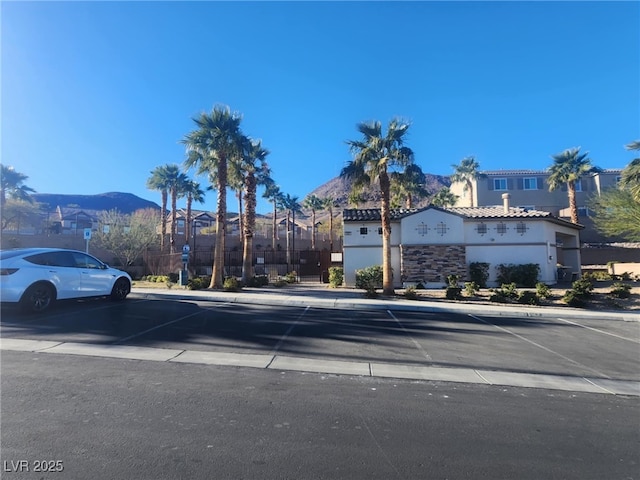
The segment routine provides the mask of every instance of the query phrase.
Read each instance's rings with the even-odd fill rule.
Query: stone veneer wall
[[[466,251],[465,246],[461,245],[400,245],[402,281],[410,283],[425,282],[447,282],[447,275],[459,275],[461,282],[467,278]]]

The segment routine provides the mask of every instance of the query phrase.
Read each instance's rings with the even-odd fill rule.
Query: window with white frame
[[[523,181],[523,189],[526,190],[536,190],[538,189],[538,185],[537,178],[535,177],[532,177],[528,178],[524,178]]]
[[[508,189],[507,180],[506,178],[494,178],[493,181],[494,190],[499,191],[505,191]]]
[[[578,192],[582,192],[582,185],[581,180],[576,180],[574,184],[575,186],[575,191]]]
[[[366,227],[360,227],[360,234],[363,235],[367,235],[368,233],[368,228]]]

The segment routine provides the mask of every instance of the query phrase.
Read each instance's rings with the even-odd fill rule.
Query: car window
[[[75,261],[75,265],[79,268],[99,269],[103,268],[103,264],[95,258],[80,252],[72,252]]]
[[[42,253],[25,257],[26,260],[37,265],[64,267],[75,267],[76,265],[73,257],[70,252],[60,251],[53,252]]]
[[[4,251],[0,251],[0,260],[4,260],[12,258],[18,256],[23,255],[25,252],[22,250],[6,250]]]

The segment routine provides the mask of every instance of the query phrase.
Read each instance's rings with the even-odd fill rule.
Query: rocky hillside
[[[115,192],[102,193],[104,194],[88,195],[60,194],[53,194],[35,193],[31,195],[35,201],[46,205],[49,210],[53,211],[59,206],[65,208],[76,208],[90,210],[109,210],[116,209],[123,213],[128,214],[140,209],[151,208],[160,209],[160,205],[129,193]]]
[[[351,183],[340,177],[336,177],[313,190],[309,195],[315,195],[321,198],[333,197],[338,205],[338,208],[354,208],[354,206],[349,204],[348,200],[351,189]],[[427,189],[430,193],[430,197],[415,202],[414,206],[419,208],[428,204],[430,198],[443,188],[450,186],[450,181],[448,176],[425,174],[424,182]],[[379,207],[380,193],[379,189],[372,188],[365,193],[365,202],[358,205],[357,208],[374,208]]]

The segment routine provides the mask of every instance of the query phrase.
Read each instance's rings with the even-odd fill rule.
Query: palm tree
[[[323,204],[323,209],[326,209],[329,213],[329,233],[330,249],[330,253],[333,252],[333,219],[334,221],[333,209],[336,205],[336,202],[334,198],[330,196],[322,198],[321,200]]]
[[[197,167],[197,174],[208,174],[210,180],[214,181],[217,192],[216,235],[211,282],[209,288],[222,288],[224,279],[224,258],[226,223],[226,211],[227,207],[226,196],[228,162],[241,155],[243,137],[240,128],[241,116],[237,113],[232,113],[228,107],[216,106],[211,113],[203,113],[193,119],[197,128],[185,136],[181,142],[186,145],[188,155],[184,165],[188,168]]]
[[[287,249],[286,256],[287,258],[288,272],[292,271],[291,270],[292,257],[291,252],[295,250],[295,231],[296,227],[295,220],[295,213],[301,211],[301,206],[298,200],[300,199],[296,196],[292,196],[288,194],[285,194],[282,199],[282,207],[287,210]],[[290,235],[289,236],[291,222],[293,224],[292,241],[289,241]]]
[[[174,164],[170,164],[165,166],[166,183],[171,202],[171,218],[170,241],[170,253],[175,253],[175,237],[177,229],[177,199],[185,195],[188,187],[189,180],[186,174],[182,173],[178,165]]]
[[[311,247],[314,251],[316,248],[316,238],[317,234],[316,223],[316,212],[323,209],[323,202],[320,198],[313,194],[310,194],[303,202],[303,206],[306,208],[311,210],[312,214],[312,243]]]
[[[228,186],[235,194],[238,204],[238,231],[241,236],[243,233],[243,203],[244,181],[242,167],[243,157],[238,157],[229,163],[228,176]]]
[[[552,156],[554,163],[548,168],[549,176],[547,180],[550,192],[566,184],[568,194],[571,222],[575,224],[579,223],[578,211],[576,199],[576,183],[585,175],[598,172],[600,169],[592,165],[591,161],[588,157],[588,153],[580,154],[580,147],[568,149],[558,154]]]
[[[481,178],[485,177],[485,175],[479,172],[479,164],[473,156],[462,158],[462,161],[457,165],[453,164],[454,173],[450,178],[451,182],[456,183],[463,183],[463,191],[466,192],[468,191],[470,196],[470,206],[474,208],[474,195],[473,182]]]
[[[412,164],[407,166],[404,172],[394,172],[390,173],[391,185],[391,192],[394,200],[398,203],[404,203],[405,208],[409,209],[413,208],[413,202],[414,198],[421,199],[427,197],[429,193],[425,186],[425,176],[419,165]]]
[[[276,185],[273,179],[269,178],[265,180],[265,191],[263,194],[263,198],[265,198],[272,202],[273,206],[272,236],[272,248],[274,251],[276,247],[277,235],[277,212],[282,202],[283,195],[278,185]]]
[[[189,179],[184,186],[184,193],[186,194],[187,202],[186,212],[185,239],[185,243],[189,244],[192,225],[192,206],[193,202],[203,203],[204,201],[205,192],[201,188],[199,183]]]
[[[262,147],[261,140],[254,141],[248,138],[245,141],[245,147],[243,153],[242,160],[239,164],[241,176],[244,185],[245,217],[243,224],[243,254],[242,283],[246,285],[250,279],[254,277],[253,258],[253,238],[255,227],[257,198],[256,200],[257,184],[264,184],[270,173],[266,160],[269,151]]]
[[[640,158],[635,158],[623,169],[620,184],[621,187],[629,190],[634,199],[638,202],[640,202]],[[640,150],[640,140],[637,140],[625,146],[627,150],[634,150],[636,151]]]
[[[357,129],[362,135],[362,139],[347,142],[355,158],[342,170],[340,176],[351,180],[356,187],[367,184],[378,183],[381,193],[381,215],[383,246],[383,293],[387,295],[394,295],[391,261],[391,246],[390,242],[391,232],[390,203],[390,169],[397,168],[403,170],[413,163],[414,155],[412,150],[404,145],[404,140],[409,124],[398,119],[394,119],[389,122],[386,135],[383,135],[381,123],[377,121],[357,124]]]
[[[431,200],[432,205],[445,208],[449,206],[454,206],[458,200],[459,196],[450,191],[449,187],[443,187]]]
[[[0,201],[3,208],[8,197],[33,203],[30,193],[34,193],[36,191],[23,183],[29,178],[28,176],[16,171],[12,166],[7,166],[0,164]]]
[[[167,165],[163,166],[159,166],[150,172],[151,176],[147,180],[146,185],[148,189],[159,191],[161,192],[161,252],[164,251],[167,221],[167,209],[169,185],[169,175],[167,171]]]

